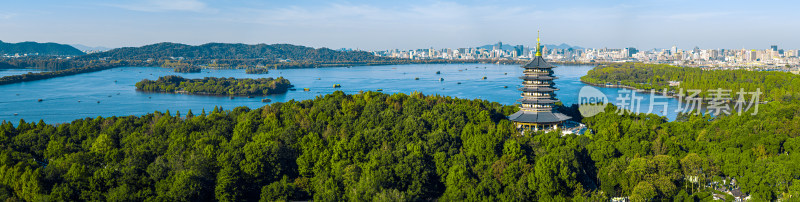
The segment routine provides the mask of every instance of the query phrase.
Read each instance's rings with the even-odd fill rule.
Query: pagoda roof
[[[522,87],[517,90],[528,92],[550,92],[558,90],[557,88],[547,87]]]
[[[554,123],[564,121],[570,119],[571,117],[558,112],[533,112],[521,110],[509,116],[509,120],[516,122],[535,123]]]
[[[525,80],[551,80],[556,79],[559,77],[549,76],[521,76],[518,78]]]
[[[536,57],[521,67],[526,68],[553,68],[557,66],[555,66],[550,64],[541,56],[536,56]]]
[[[559,101],[555,99],[546,98],[542,99],[532,99],[520,98],[522,99],[518,99],[517,101],[524,104],[551,104]]]

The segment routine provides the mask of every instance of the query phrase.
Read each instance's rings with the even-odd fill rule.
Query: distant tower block
[[[539,130],[554,130],[565,121],[572,117],[563,114],[554,109],[554,104],[559,101],[555,97],[554,91],[558,90],[554,85],[553,80],[557,78],[553,76],[553,70],[554,66],[546,62],[542,55],[540,40],[537,35],[537,44],[535,57],[529,62],[522,66],[524,74],[524,76],[518,77],[523,80],[523,86],[517,90],[522,91],[522,98],[517,100],[521,105],[521,110],[507,117],[516,124],[517,129],[521,131],[530,130],[538,131]]]

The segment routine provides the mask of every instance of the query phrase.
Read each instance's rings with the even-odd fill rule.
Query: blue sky
[[[687,50],[696,46],[701,48],[764,49],[773,44],[786,49],[800,49],[800,41],[797,36],[800,30],[800,5],[794,1],[691,1],[687,0],[599,1],[582,0],[574,1],[511,1],[499,0],[435,1],[419,0],[397,1],[325,1],[179,0],[124,0],[112,1],[90,0],[38,0],[10,1],[0,3],[0,40],[7,42],[35,41],[113,47],[138,46],[160,42],[175,42],[195,45],[211,42],[240,43],[286,43],[318,47],[363,49],[368,50],[472,47],[502,41],[506,44],[535,44],[536,29],[542,30],[543,43],[554,44],[564,43],[593,48],[619,48],[632,46],[641,49],[679,47]]]

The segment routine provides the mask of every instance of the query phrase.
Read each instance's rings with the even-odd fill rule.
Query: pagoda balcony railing
[[[525,69],[527,70],[523,70],[522,73],[549,73],[547,74],[552,73],[554,72],[552,70],[544,69]]]
[[[523,75],[525,76],[517,77],[524,80],[530,80],[547,81],[551,81],[558,78],[558,77],[553,76],[549,75]]]
[[[552,108],[529,108],[523,107],[522,110],[532,112],[549,112],[553,110]]]
[[[526,74],[524,75],[539,76],[550,75],[553,73],[551,72],[526,72],[528,71],[522,73]]]
[[[536,109],[545,108],[551,108],[554,106],[551,104],[521,104],[522,108],[538,108]]]
[[[525,87],[550,87],[554,88],[555,87],[551,84],[524,84]]]
[[[528,93],[525,92],[521,93],[521,96],[525,97],[526,96],[534,96],[543,97],[541,96],[554,97],[555,95],[555,93]]]
[[[524,81],[523,84],[528,85],[543,85],[552,86],[554,83],[555,82],[539,81]]]
[[[555,98],[555,96],[547,95],[524,95],[524,94],[520,97],[528,99],[542,99],[551,98]]]
[[[522,98],[529,99],[551,99],[555,97],[550,96],[522,96]]]

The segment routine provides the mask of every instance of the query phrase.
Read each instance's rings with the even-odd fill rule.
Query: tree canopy
[[[141,116],[85,118],[58,125],[20,121],[16,126],[6,121],[0,125],[0,197],[28,200],[237,201],[277,200],[360,201],[372,200],[519,201],[607,200],[611,197],[628,196],[633,200],[706,200],[710,192],[700,184],[735,178],[743,192],[763,200],[796,197],[800,160],[800,105],[771,103],[763,106],[764,112],[753,116],[689,116],[682,121],[668,122],[662,117],[650,114],[618,114],[610,104],[606,112],[582,119],[592,131],[582,136],[562,135],[556,132],[520,134],[505,117],[519,108],[482,100],[469,100],[419,94],[388,94],[366,92],[350,95],[338,91],[312,100],[276,103],[256,109],[241,107],[230,110],[215,108],[208,113],[157,112]]]
[[[289,80],[279,77],[275,79],[271,78],[246,79],[226,78],[206,77],[202,79],[186,79],[182,77],[173,75],[160,77],[156,81],[145,79],[136,83],[136,89],[144,91],[159,92],[200,94],[217,95],[237,95],[241,96],[260,95],[265,95],[285,93],[292,86]]]

